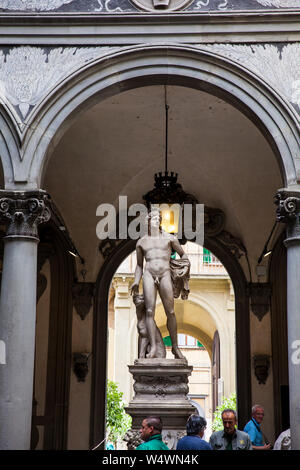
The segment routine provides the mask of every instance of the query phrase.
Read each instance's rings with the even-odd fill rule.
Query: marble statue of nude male
[[[176,251],[182,259],[188,259],[182,248],[178,240],[175,236],[161,230],[161,215],[159,209],[150,211],[147,217],[148,225],[148,234],[139,239],[136,246],[137,262],[134,281],[130,292],[134,295],[138,293],[140,280],[143,276],[143,292],[146,314],[146,324],[150,345],[150,349],[146,357],[151,358],[157,357],[155,337],[156,329],[156,324],[154,319],[157,294],[159,292],[167,318],[167,326],[172,342],[172,352],[175,358],[185,359],[178,347],[177,334],[177,324],[174,309],[174,297],[170,266],[171,250]],[[144,259],[146,260],[144,271],[143,270]]]

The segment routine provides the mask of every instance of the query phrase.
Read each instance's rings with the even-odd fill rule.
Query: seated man
[[[160,417],[156,416],[151,416],[146,418],[142,421],[142,425],[140,431],[141,437],[145,442],[139,445],[135,450],[170,450],[162,440],[162,434],[161,436],[162,428],[162,421]]]
[[[235,410],[230,409],[225,409],[222,413],[222,417],[223,425],[224,429],[213,433],[210,438],[210,443],[213,450],[252,450],[251,441],[249,435],[242,431],[236,429],[237,422],[237,418]]]
[[[211,446],[207,442],[202,439],[203,437],[206,426],[206,421],[203,417],[193,414],[188,419],[186,426],[187,436],[185,436],[178,441],[176,450],[212,450]]]

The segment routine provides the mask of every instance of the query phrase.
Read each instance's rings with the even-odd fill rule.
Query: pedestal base
[[[133,449],[141,442],[139,430],[143,419],[148,416],[160,416],[163,423],[163,430],[162,435],[164,441],[170,449],[176,448],[178,439],[185,434],[187,418],[195,411],[194,407],[189,403],[187,396],[188,392],[188,378],[192,371],[192,366],[188,366],[186,359],[169,359],[160,358],[156,359],[139,359],[135,361],[133,366],[129,366],[129,370],[133,377],[134,381],[134,387],[135,396],[125,411],[132,416],[132,429],[127,433],[126,440],[129,449]]]

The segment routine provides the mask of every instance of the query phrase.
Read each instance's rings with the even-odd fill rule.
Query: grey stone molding
[[[87,282],[77,282],[73,284],[72,288],[73,304],[78,314],[83,321],[89,312],[92,306],[95,292],[95,284]]]
[[[281,189],[276,193],[275,200],[275,204],[277,205],[276,214],[277,220],[286,224],[286,231],[287,237],[285,241],[284,240],[285,245],[294,242],[300,243],[300,191],[296,191],[285,189]]]
[[[48,198],[48,194],[43,190],[25,192],[23,191],[16,191],[12,192],[0,190],[0,217],[8,223],[6,238],[15,237],[39,239],[37,229],[39,224],[46,222],[50,219],[51,214],[47,204]]]
[[[117,15],[112,16],[108,14],[83,13],[75,12],[71,14],[56,13],[32,14],[27,13],[23,15],[13,12],[0,15],[1,33],[0,42],[4,47],[20,45],[49,46],[111,46],[115,47],[145,43],[169,42],[186,44],[213,43],[264,43],[268,42],[277,43],[300,41],[300,10],[277,10],[271,10],[237,11],[229,10],[224,13],[220,10],[211,11],[207,15],[202,10],[198,12],[171,13],[157,14],[134,12]]]
[[[254,315],[261,321],[262,319],[267,313],[270,309],[270,299],[272,291],[271,284],[267,283],[260,282],[258,283],[249,283],[249,293],[250,299],[251,309]]]

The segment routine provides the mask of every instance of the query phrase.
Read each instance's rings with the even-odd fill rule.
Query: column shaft
[[[289,372],[289,385],[290,419],[291,441],[292,450],[300,450],[300,192],[288,189],[280,189],[276,194],[277,214],[277,220],[286,224],[286,231],[287,237],[284,243],[287,249],[287,317]]]
[[[33,386],[35,336],[36,288],[37,254],[37,239],[16,240],[9,238],[5,243],[0,308],[0,339],[5,343],[5,364],[0,364],[0,448],[8,450],[13,449],[30,449],[30,444]]]
[[[48,196],[44,191],[39,190],[26,192],[22,191],[11,192],[0,190],[0,217],[8,222],[7,233],[5,239],[0,305],[0,343],[1,347],[0,368],[0,449],[11,450],[25,450],[30,448],[32,412],[36,314],[37,251],[37,245],[39,240],[37,228],[39,223],[46,222],[50,217],[50,212],[47,206]]]
[[[287,243],[287,316],[288,344],[289,368],[289,384],[290,406],[290,421],[292,448],[294,450],[300,450],[300,361],[299,357],[300,345],[300,240],[295,244]]]

